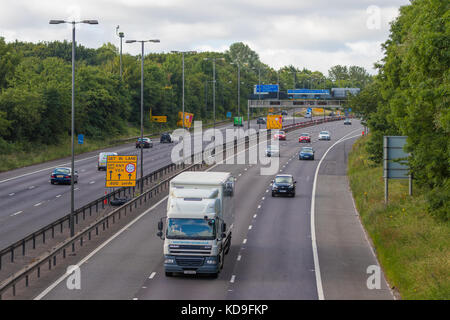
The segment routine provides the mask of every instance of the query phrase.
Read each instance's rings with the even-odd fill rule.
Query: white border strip
[[[317,246],[315,228],[315,203],[316,189],[318,174],[322,161],[324,160],[327,154],[333,147],[339,143],[344,141],[355,137],[359,137],[361,135],[358,135],[347,138],[346,137],[351,134],[357,131],[360,131],[360,129],[356,129],[347,134],[334,143],[333,145],[329,147],[320,160],[316,169],[313,185],[311,203],[311,236],[313,253],[316,282],[318,297],[319,300],[325,300],[323,290],[321,277]]]

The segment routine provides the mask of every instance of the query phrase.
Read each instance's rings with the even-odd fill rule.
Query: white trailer
[[[234,178],[228,172],[183,172],[171,180],[167,206],[167,215],[158,224],[158,236],[164,240],[164,253],[165,259],[164,264],[166,276],[171,276],[175,273],[193,274],[202,273],[212,274],[215,278],[223,267],[224,259],[230,248],[234,216]]]

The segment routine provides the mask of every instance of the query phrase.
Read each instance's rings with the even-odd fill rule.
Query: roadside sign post
[[[106,181],[106,187],[114,188],[117,187],[136,187],[137,156],[124,156],[108,156],[107,160]]]
[[[84,142],[84,135],[83,134],[79,134],[78,137],[78,144],[83,144]]]
[[[405,152],[403,148],[406,143],[407,136],[384,136],[383,143],[383,150],[384,148],[383,157],[384,169],[385,191],[385,205],[389,204],[388,203],[388,193],[389,189],[388,185],[389,179],[409,179],[409,195],[412,196],[412,174],[409,173],[409,167],[407,159],[409,156],[409,154]]]

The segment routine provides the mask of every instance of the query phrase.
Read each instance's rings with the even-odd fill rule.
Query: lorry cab
[[[223,266],[224,259],[230,248],[234,214],[234,206],[233,193],[230,193],[230,182],[235,183],[229,172],[184,172],[171,180],[167,208],[167,216],[161,219],[158,225],[158,236],[164,240],[164,265],[166,276],[171,276],[175,273],[194,274],[210,274],[216,278]]]

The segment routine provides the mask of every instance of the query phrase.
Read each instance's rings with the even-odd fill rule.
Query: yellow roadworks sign
[[[267,129],[282,129],[282,115],[268,115],[267,118]]]
[[[160,122],[164,123],[167,122],[167,116],[152,116],[151,119],[152,122]]]
[[[136,184],[137,158],[137,156],[108,156],[107,159],[106,182],[106,187],[134,187]]]

